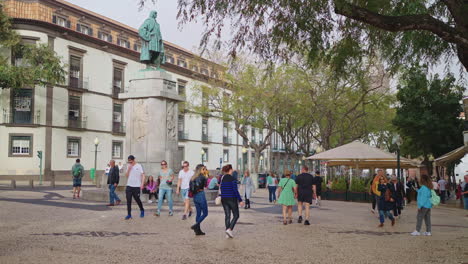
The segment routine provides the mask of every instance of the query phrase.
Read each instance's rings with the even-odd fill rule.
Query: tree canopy
[[[235,55],[241,48],[246,48],[269,60],[291,58],[291,52],[307,52],[310,61],[323,56],[325,51],[334,46],[337,50],[333,53],[334,67],[343,68],[353,66],[355,60],[376,55],[383,57],[394,70],[400,65],[423,61],[433,64],[442,59],[448,64],[455,56],[467,70],[468,66],[468,2],[460,0],[444,0],[440,1],[426,0],[397,1],[389,0],[318,0],[314,1],[304,0],[178,0],[179,8],[178,16],[182,23],[200,20],[207,26],[200,45],[206,47],[211,37],[220,38],[224,28],[230,21],[231,39],[228,41],[231,55]],[[148,0],[140,0],[141,5]]]
[[[414,157],[423,156],[426,162],[431,155],[437,157],[463,145],[463,120],[459,118],[463,110],[460,104],[463,93],[463,88],[455,84],[455,79],[451,75],[441,80],[437,74],[431,78],[427,79],[427,68],[415,66],[407,69],[402,76],[398,88],[397,98],[399,102],[396,112],[396,116],[393,122],[403,139],[402,152],[405,155],[410,155]]]
[[[12,29],[11,20],[3,11],[2,5],[0,3],[0,47],[10,52],[22,60],[18,60],[14,63],[10,63],[10,57],[0,55],[0,88],[17,88],[32,87],[36,85],[42,85],[62,83],[65,81],[65,72],[59,58],[54,51],[50,49],[47,45],[31,45],[23,44],[19,35]]]

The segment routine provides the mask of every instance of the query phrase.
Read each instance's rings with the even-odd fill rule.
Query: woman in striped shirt
[[[231,164],[225,165],[222,169],[223,174],[221,181],[220,188],[220,192],[221,200],[224,210],[225,214],[225,218],[226,234],[228,238],[233,238],[233,234],[232,231],[236,223],[239,218],[239,204],[242,208],[243,202],[238,190],[238,185],[237,181],[232,175],[233,169]],[[231,213],[232,212],[233,217],[231,220]]]

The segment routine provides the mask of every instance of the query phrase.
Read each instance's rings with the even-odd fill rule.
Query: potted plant
[[[351,201],[357,201],[361,202],[366,201],[366,188],[367,190],[366,180],[362,178],[355,178],[354,180],[353,178],[348,195],[348,200]]]

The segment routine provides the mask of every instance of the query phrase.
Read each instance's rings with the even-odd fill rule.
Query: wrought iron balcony
[[[126,130],[125,132],[125,123],[121,122],[112,122],[112,132],[115,133],[121,134],[125,134]]]
[[[66,119],[68,128],[75,129],[85,129],[87,124],[87,117],[78,117],[66,116]]]
[[[87,78],[79,79],[81,78],[75,78],[71,76],[69,76],[69,87],[75,89],[89,89],[89,79]]]
[[[232,144],[232,138],[228,137],[223,137],[223,144]]]
[[[178,139],[181,140],[188,140],[188,133],[187,133],[183,131],[178,131]]]
[[[12,113],[7,110],[4,109],[3,112],[3,120],[2,120],[4,124],[15,125],[21,126],[22,125],[39,125],[40,123],[40,111],[36,111],[36,113],[34,114],[30,112],[20,112]]]
[[[205,134],[203,134],[202,137],[202,142],[211,142],[211,136],[209,136]]]

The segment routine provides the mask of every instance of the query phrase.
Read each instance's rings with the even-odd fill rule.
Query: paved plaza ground
[[[193,217],[186,221],[181,220],[181,207],[177,204],[174,217],[167,216],[167,206],[160,217],[153,216],[156,204],[144,204],[148,216],[140,220],[135,204],[133,221],[123,221],[127,209],[125,205],[109,208],[103,203],[72,200],[70,190],[64,187],[51,188],[45,187],[30,190],[23,188],[15,190],[0,187],[0,263],[198,263],[389,263],[468,263],[468,219],[466,211],[456,208],[438,207],[432,211],[433,237],[412,237],[408,234],[415,229],[416,208],[413,204],[406,208],[394,228],[387,221],[384,228],[378,228],[378,218],[370,213],[370,204],[332,201],[323,201],[320,208],[313,207],[310,227],[295,223],[283,227],[280,206],[268,203],[266,189],[256,191],[251,210],[241,210],[241,218],[235,229],[235,239],[226,239],[224,232],[224,215],[220,206],[210,205],[208,218],[201,225],[207,236],[195,237],[190,227],[194,221]]]

